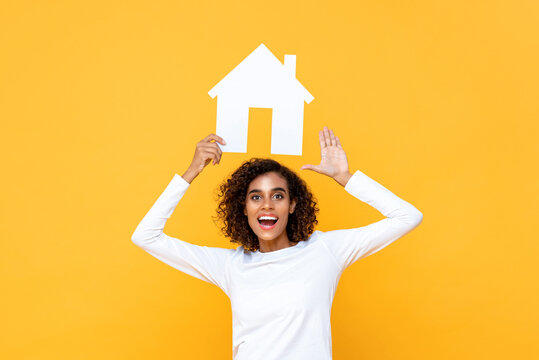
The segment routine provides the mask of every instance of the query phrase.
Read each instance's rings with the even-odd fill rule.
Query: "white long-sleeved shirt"
[[[358,199],[372,206],[382,213],[386,218],[362,227],[324,232],[316,230],[306,241],[300,241],[297,245],[270,252],[248,252],[241,246],[235,249],[230,249],[195,245],[167,235],[163,231],[166,222],[190,185],[176,173],[166,188],[139,224],[132,236],[132,241],[157,259],[191,276],[213,284],[222,289],[230,299],[233,317],[233,360],[332,360],[332,346],[330,316],[333,299],[340,276],[345,269],[356,261],[382,249],[412,230],[421,223],[423,216],[414,206],[398,197],[381,185],[358,170],[352,175],[344,189]]]

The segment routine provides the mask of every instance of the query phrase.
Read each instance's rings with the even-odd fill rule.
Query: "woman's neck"
[[[270,252],[286,248],[293,246],[294,246],[298,243],[289,240],[286,234],[284,234],[284,236],[271,240],[261,240],[259,237],[259,251],[262,253]]]

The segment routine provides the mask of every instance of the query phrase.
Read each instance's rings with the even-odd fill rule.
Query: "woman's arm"
[[[189,275],[219,286],[226,294],[226,265],[230,255],[235,251],[231,249],[219,248],[195,245],[169,236],[163,232],[166,222],[187,190],[190,184],[186,179],[174,173],[173,178],[151,208],[138,225],[131,238],[134,243],[153,256],[165,263]],[[186,173],[191,175],[191,181],[200,173],[201,169],[197,167],[197,162],[208,165],[202,153],[213,154],[216,164],[220,158],[220,154],[211,151],[210,145],[204,145],[207,149],[199,153],[199,145],[192,165]]]
[[[343,270],[358,260],[377,252],[414,229],[422,222],[423,214],[412,205],[397,196],[377,182],[358,170],[349,180],[344,189],[358,199],[370,205],[383,214],[386,218],[374,223],[358,228],[320,232],[321,238],[328,248],[341,268]]]
[[[342,269],[346,268],[359,259],[375,253],[412,230],[421,223],[423,216],[415,207],[400,198],[359,170],[352,175],[349,171],[347,157],[338,137],[334,133],[326,127],[319,133],[319,138],[321,150],[321,165],[305,165],[300,169],[309,169],[333,178],[336,182],[345,187],[345,190],[360,200],[369,204],[382,213],[387,218],[360,228],[321,232],[324,242]]]

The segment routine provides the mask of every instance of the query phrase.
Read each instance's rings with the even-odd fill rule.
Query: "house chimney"
[[[291,78],[295,78],[296,76],[296,55],[285,55],[284,58],[284,67],[285,73],[287,73]]]

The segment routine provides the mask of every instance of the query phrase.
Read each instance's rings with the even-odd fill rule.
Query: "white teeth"
[[[259,220],[277,220],[277,218],[275,217],[266,216],[262,216],[257,219]]]

